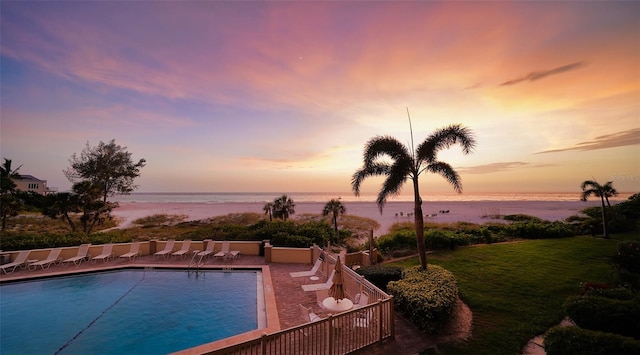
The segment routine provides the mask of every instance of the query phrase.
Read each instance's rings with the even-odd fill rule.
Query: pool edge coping
[[[177,351],[171,354],[189,355],[192,354],[201,354],[256,338],[266,333],[270,333],[281,330],[274,290],[270,269],[268,265],[235,265],[231,268],[227,266],[206,265],[200,267],[199,270],[219,270],[223,271],[244,270],[258,270],[262,271],[263,285],[264,305],[267,324],[265,328],[260,328],[216,341]],[[186,267],[182,267],[174,265],[158,264],[137,264],[135,265],[123,265],[107,266],[102,268],[86,270],[70,270],[30,276],[8,278],[4,277],[0,279],[0,284],[8,284],[16,282],[28,281],[52,278],[56,277],[78,275],[109,271],[113,271],[131,269],[166,269],[188,270],[197,271]]]

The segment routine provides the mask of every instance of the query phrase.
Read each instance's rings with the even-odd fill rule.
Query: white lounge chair
[[[212,255],[214,251],[216,241],[211,240],[209,242],[208,240],[207,246],[205,250],[198,253],[197,256],[201,258],[200,259],[208,257]]]
[[[184,258],[186,254],[190,251],[191,241],[192,240],[185,240],[182,242],[181,249],[171,254],[173,256]]]
[[[326,282],[324,283],[302,285],[303,290],[306,291],[315,291],[323,289],[329,289],[333,283],[333,277],[335,273],[335,269],[333,269]]]
[[[56,249],[52,249],[46,259],[39,261],[33,262],[28,264],[28,268],[31,269],[32,266],[34,271],[39,266],[44,270],[49,268],[51,264],[57,263],[59,260],[59,256],[61,252],[62,248],[54,248]]]
[[[135,260],[136,256],[140,256],[140,242],[134,242],[132,243],[131,244],[130,251],[126,253],[119,256],[119,258],[128,258],[129,260],[130,261]]]
[[[109,243],[111,244],[107,244],[103,245],[101,254],[96,256],[91,259],[91,261],[95,263],[99,260],[101,260],[105,262],[111,259],[113,255],[113,244]]]
[[[369,295],[365,292],[361,292],[363,293],[358,293],[354,298],[354,308],[360,308],[365,306],[368,305],[369,301]]]
[[[175,244],[175,240],[172,239],[167,241],[164,249],[155,253],[154,256],[160,256],[165,257],[173,252],[173,248]]]
[[[77,254],[75,257],[69,258],[62,261],[62,264],[65,265],[72,262],[77,266],[81,264],[83,260],[88,260],[89,256],[88,252],[91,245],[89,242],[88,244],[84,244],[80,245],[78,249]]]
[[[353,319],[355,329],[356,328],[368,328],[371,323],[373,322],[374,318],[374,308],[369,308],[369,309],[362,311],[363,312]]]
[[[315,263],[311,270],[307,271],[293,272],[290,273],[291,277],[297,277],[314,276],[317,272],[321,266],[323,262],[322,258],[318,258]]]
[[[23,268],[26,266],[27,262],[27,258],[30,252],[30,250],[25,250],[27,251],[20,251],[13,262],[7,264],[1,265],[0,266],[1,269],[5,274],[13,272],[17,267],[21,267]],[[9,271],[7,270],[12,269]]]
[[[228,241],[223,241],[222,244],[221,251],[220,251],[213,256],[215,257],[219,257],[225,259],[225,260],[230,259],[235,260],[238,256],[240,253],[240,251],[236,251],[230,250],[230,242]]]
[[[303,319],[307,322],[314,322],[322,320],[322,318],[316,314],[310,309],[312,308],[308,308],[301,304],[299,304],[299,305]]]

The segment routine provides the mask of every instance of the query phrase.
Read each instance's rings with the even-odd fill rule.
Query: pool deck
[[[277,311],[281,330],[304,323],[297,304],[302,304],[313,309],[317,313],[322,316],[328,315],[316,305],[316,297],[314,292],[305,292],[300,285],[311,283],[323,282],[327,279],[321,277],[319,281],[310,281],[308,277],[292,278],[289,272],[306,271],[311,268],[311,264],[264,263],[264,257],[254,256],[241,256],[232,263],[211,259],[206,262],[206,266],[221,267],[237,266],[247,268],[253,267],[260,268],[268,266],[270,271],[276,302]],[[187,267],[190,259],[170,258],[164,258],[153,256],[144,256],[132,261],[115,259],[105,262],[100,261],[96,263],[84,262],[77,266],[52,265],[48,270],[29,270],[17,268],[15,272],[5,275],[1,275],[0,280],[5,281],[22,279],[40,276],[49,276],[86,271],[101,270],[132,265],[160,265],[170,267]],[[433,339],[420,331],[400,315],[395,313],[395,339],[386,342],[366,349],[359,352],[361,354],[381,354],[412,355],[434,346]]]

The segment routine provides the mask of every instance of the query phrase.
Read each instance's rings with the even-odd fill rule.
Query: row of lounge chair
[[[92,257],[88,254],[91,244],[82,244],[78,249],[77,255],[68,259],[60,260],[61,248],[51,249],[48,256],[43,260],[31,260],[27,258],[31,250],[20,251],[14,261],[8,264],[0,265],[0,270],[6,274],[13,272],[18,267],[35,270],[39,267],[44,270],[48,269],[51,265],[60,262],[64,265],[73,264],[77,266],[84,261],[89,261],[96,262],[101,261],[106,262],[114,258],[113,249],[113,244],[104,244],[99,255]],[[223,240],[220,252],[214,253],[216,241],[210,241],[205,250],[197,253],[199,261],[212,255],[227,260],[236,260],[240,254],[240,251],[234,250],[230,250],[230,243]],[[180,249],[174,252],[175,240],[168,240],[163,250],[159,251],[154,254],[156,256],[166,257],[170,255],[183,258],[189,253],[191,245],[191,240],[184,240]],[[118,258],[132,260],[141,255],[140,250],[140,242],[132,242],[129,252],[118,256]]]
[[[205,250],[197,253],[197,257],[201,260],[206,257],[210,257],[213,253],[213,258],[218,257],[227,260],[236,260],[240,254],[240,251],[234,250],[230,250],[230,241],[223,241],[220,251],[214,254],[214,250],[216,241],[209,241]],[[174,252],[175,240],[168,240],[165,245],[163,250],[154,253],[154,256],[165,258],[169,256],[174,256],[184,258],[189,253],[191,245],[191,240],[185,240],[183,241],[180,249]]]
[[[8,264],[0,265],[0,270],[6,274],[14,271],[19,267],[35,270],[39,267],[43,270],[47,269],[52,265],[60,262],[64,265],[68,265],[72,263],[77,266],[83,262],[90,260],[94,262],[101,260],[105,262],[113,258],[113,244],[104,244],[100,254],[91,258],[88,252],[91,244],[82,244],[78,249],[76,256],[62,260],[60,260],[60,255],[63,248],[57,248],[51,249],[47,257],[42,260],[31,260],[27,258],[31,250],[20,251],[14,261]],[[128,252],[119,256],[119,258],[132,260],[140,255],[140,242],[133,242]]]

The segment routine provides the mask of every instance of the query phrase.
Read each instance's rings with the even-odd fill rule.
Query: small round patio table
[[[346,298],[339,300],[337,300],[332,297],[328,297],[323,300],[322,304],[325,309],[330,311],[337,312],[341,312],[349,310],[353,307],[353,303],[350,299]]]

